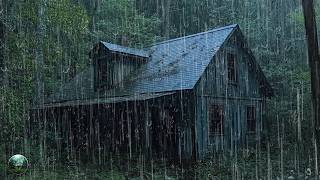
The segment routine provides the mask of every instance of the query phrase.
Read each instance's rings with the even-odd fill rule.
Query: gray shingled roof
[[[180,90],[193,89],[197,82],[216,53],[230,35],[238,26],[236,24],[224,27],[215,29],[205,32],[157,43],[143,51],[139,52],[140,55],[149,56],[148,62],[131,76],[131,78],[126,81],[123,88],[117,88],[102,92],[95,92],[93,84],[93,66],[89,66],[85,71],[77,75],[74,79],[67,83],[54,94],[47,99],[46,103],[54,103],[78,100],[85,100],[99,98],[110,98],[120,96],[132,96],[145,93],[150,94],[160,93]],[[105,46],[114,51],[123,52],[127,52],[130,54],[137,54],[137,51],[129,48],[127,49],[117,45],[112,45],[106,42]]]

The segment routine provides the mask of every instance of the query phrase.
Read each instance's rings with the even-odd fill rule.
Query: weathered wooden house
[[[158,43],[144,49],[135,49],[99,41],[90,52],[91,65],[47,99],[44,105],[36,107],[32,114],[32,119],[38,122],[39,118],[47,124],[42,123],[41,128],[54,129],[60,138],[54,138],[57,149],[63,143],[67,144],[71,151],[79,151],[90,152],[98,156],[99,160],[108,152],[126,152],[130,155],[136,153],[153,156],[158,155],[183,159],[202,159],[207,152],[214,150],[232,150],[240,144],[245,144],[260,139],[266,98],[273,95],[272,89],[250,50],[238,25],[232,25]]]

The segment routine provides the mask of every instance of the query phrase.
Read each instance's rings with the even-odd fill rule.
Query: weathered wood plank
[[[195,115],[196,123],[195,125],[197,141],[197,153],[199,158],[201,158],[209,151],[231,150],[232,153],[240,148],[241,143],[245,143],[247,137],[255,140],[260,139],[261,124],[262,118],[262,104],[264,100],[263,95],[260,89],[258,77],[251,67],[249,56],[244,47],[244,43],[238,43],[243,39],[238,37],[237,31],[234,36],[230,38],[213,59],[207,68],[204,74],[199,81],[195,89],[196,100]],[[224,132],[223,136],[210,136],[208,128],[209,127],[208,106],[218,104],[224,106],[224,113],[225,117],[224,124]],[[247,127],[246,116],[247,106],[252,106],[256,107],[256,118],[257,132],[254,136],[247,133]],[[228,83],[227,59],[226,58],[228,53],[232,53],[236,55],[236,83]]]

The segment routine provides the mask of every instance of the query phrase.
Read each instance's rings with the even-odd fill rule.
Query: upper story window
[[[128,82],[133,72],[140,68],[143,63],[145,63],[145,60],[139,57],[137,57],[129,55],[125,55],[111,52],[104,56],[100,57],[98,57],[95,61],[95,86],[96,90],[100,89],[105,90],[107,90],[115,88],[119,88],[123,87],[126,82]]]
[[[256,130],[256,108],[253,106],[247,106],[247,113],[246,111],[247,117],[247,131],[250,132],[255,132]]]
[[[236,83],[237,79],[236,74],[236,66],[235,55],[230,53],[228,53],[227,56],[227,60],[228,76],[228,82],[235,83]]]
[[[104,59],[99,59],[97,65],[97,77],[98,87],[104,87],[108,89],[112,88],[115,84],[114,79],[114,72],[115,68],[114,67],[114,63],[112,60]]]
[[[140,68],[144,64],[146,64],[149,57],[149,52],[142,50],[121,46],[104,42],[100,42],[91,50],[89,56],[93,59],[94,73],[94,83],[95,91],[102,90],[107,90],[115,88],[120,88],[124,87],[126,83],[130,82],[131,78],[133,79],[134,72]]]
[[[209,135],[223,135],[224,123],[224,109],[222,105],[211,105],[213,106],[209,107],[209,114],[208,112],[209,120]]]

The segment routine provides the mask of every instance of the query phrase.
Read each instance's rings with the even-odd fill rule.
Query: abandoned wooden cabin
[[[144,49],[134,49],[104,42],[97,43],[90,52],[91,65],[72,80],[64,85],[46,100],[44,105],[38,106],[32,110],[32,122],[42,122],[37,129],[54,129],[56,136],[60,138],[53,138],[57,148],[61,147],[64,142],[70,148],[70,152],[81,151],[95,154],[100,157],[109,152],[126,152],[130,155],[136,153],[152,156],[173,157],[185,160],[203,158],[207,152],[218,150],[232,150],[242,144],[247,144],[251,141],[257,141],[261,138],[262,124],[266,98],[271,97],[273,93],[272,89],[250,50],[238,25],[232,25],[158,43]],[[42,140],[48,139],[42,136]]]

